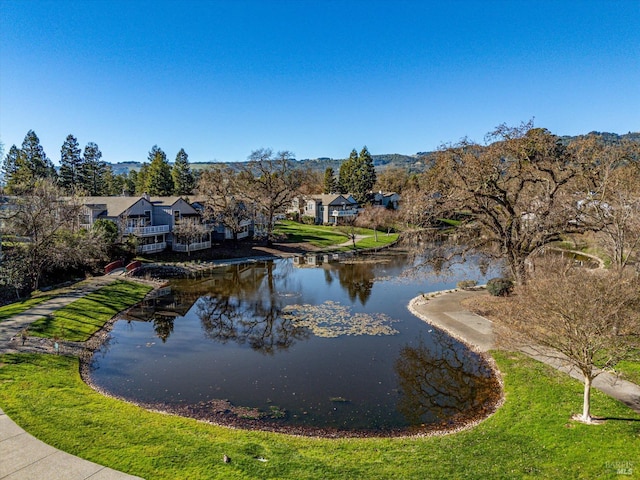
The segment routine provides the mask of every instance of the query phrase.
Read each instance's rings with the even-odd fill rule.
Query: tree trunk
[[[526,258],[521,257],[515,254],[509,255],[509,265],[514,282],[518,285],[524,285],[526,282]]]
[[[591,387],[592,379],[590,375],[584,374],[584,387],[583,406],[582,421],[586,423],[591,423],[590,410],[590,391]]]

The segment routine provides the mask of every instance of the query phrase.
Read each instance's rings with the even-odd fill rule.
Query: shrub
[[[513,280],[506,278],[493,278],[488,281],[486,286],[487,290],[491,295],[496,296],[508,296],[511,292],[513,288]]]
[[[467,290],[472,288],[476,286],[477,285],[477,281],[473,280],[462,280],[457,283],[456,287],[459,289]]]
[[[311,216],[304,215],[300,217],[300,219],[301,223],[309,225],[314,225],[315,223],[315,217]]]

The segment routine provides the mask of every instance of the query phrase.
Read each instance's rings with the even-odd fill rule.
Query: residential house
[[[212,240],[220,242],[226,240],[234,240],[234,233],[220,221],[215,219],[213,220],[206,220],[204,221],[210,231]],[[240,230],[236,235],[235,239],[239,240],[252,237],[254,234],[254,220],[248,218],[240,221]],[[205,199],[197,198],[191,202],[191,206],[204,218],[205,206]]]
[[[80,217],[80,227],[90,228],[99,219],[107,219],[116,222],[122,235],[133,235],[137,241],[137,249],[139,253],[156,253],[164,250],[167,245],[167,238],[170,231],[169,222],[161,223],[159,218],[155,218],[153,205],[148,195],[140,197],[84,197],[80,199],[82,206]]]
[[[303,199],[296,198],[292,208],[297,209],[301,216],[306,217],[312,217],[315,224],[327,224],[338,225],[356,217],[359,210],[359,205],[352,195],[348,194],[324,194],[322,195],[310,196]]]
[[[82,208],[80,219],[80,227],[91,228],[97,219],[108,219],[116,223],[123,236],[133,235],[136,239],[138,253],[156,253],[164,250],[169,246],[175,251],[189,252],[211,247],[211,236],[209,231],[202,223],[200,213],[181,197],[156,197],[152,198],[145,194],[140,197],[111,196],[107,197],[85,197],[81,198]]]
[[[392,192],[384,192],[380,191],[373,194],[372,197],[372,204],[375,205],[390,209],[397,210],[399,205],[400,197],[398,193]]]
[[[153,217],[155,222],[159,225],[168,225],[170,234],[166,237],[167,245],[174,251],[181,252],[191,252],[206,249],[211,247],[211,233],[210,229],[203,221],[199,211],[190,203],[180,197],[151,197],[150,201],[153,207]]]

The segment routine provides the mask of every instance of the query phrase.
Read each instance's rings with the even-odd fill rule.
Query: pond
[[[193,278],[176,280],[117,321],[108,339],[91,360],[88,382],[99,390],[142,405],[197,418],[244,427],[314,435],[388,435],[412,433],[431,428],[443,428],[477,416],[496,395],[497,383],[485,361],[460,343],[412,315],[406,307],[411,299],[420,294],[451,288],[461,279],[474,279],[482,283],[497,273],[493,270],[482,275],[475,264],[458,265],[445,277],[415,272],[416,261],[401,253],[389,253],[344,260],[325,255],[231,264],[212,269]]]

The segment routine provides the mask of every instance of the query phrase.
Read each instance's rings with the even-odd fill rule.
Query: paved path
[[[58,450],[30,435],[17,425],[0,409],[0,480],[30,480],[34,479],[61,480],[120,480],[141,478],[116,471]],[[0,323],[0,353],[10,353],[27,350],[32,351],[53,352],[53,344],[49,340],[29,338],[25,349],[21,346],[20,332],[34,321],[116,280],[112,275],[102,277],[95,277],[80,285],[70,287],[69,292],[51,299]]]
[[[139,478],[107,468],[61,451],[44,443],[27,433],[19,427],[0,409],[0,479],[7,480],[29,480],[33,479],[62,480],[122,480]]]
[[[478,295],[486,295],[486,291],[471,291],[455,290],[433,296],[419,297],[414,298],[408,308],[418,317],[469,345],[474,349],[484,352],[494,348],[495,340],[491,321],[467,310],[460,304],[464,299]],[[621,379],[612,374],[605,372],[598,375],[593,381],[593,386],[608,395],[620,401],[636,412],[640,413],[640,386]],[[538,360],[566,373],[577,379],[582,381],[582,374],[574,368],[568,367],[565,362],[553,355],[532,347],[522,347],[521,351]]]
[[[23,312],[3,321],[0,321],[0,353],[14,353],[26,350],[18,348],[22,342],[20,338],[20,332],[38,319],[51,314],[55,311],[92,292],[118,279],[118,277],[112,276],[102,276],[100,277],[94,277],[84,282],[80,285],[76,285],[69,287],[68,292],[41,303]],[[40,339],[29,339],[30,344],[34,345]]]

